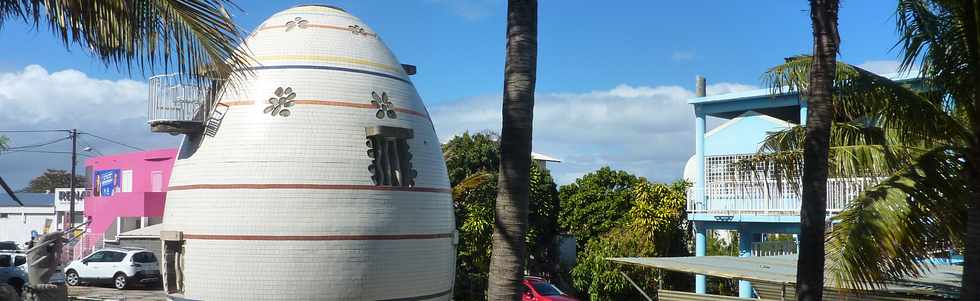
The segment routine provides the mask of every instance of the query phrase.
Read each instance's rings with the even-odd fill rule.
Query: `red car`
[[[572,298],[544,279],[539,277],[525,277],[523,281],[524,289],[522,300],[525,301],[578,301],[578,299]]]

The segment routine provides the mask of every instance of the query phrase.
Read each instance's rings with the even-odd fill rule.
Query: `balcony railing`
[[[212,87],[216,82],[210,81],[195,82],[179,74],[167,74],[154,76],[149,79],[148,122],[153,132],[189,133],[198,132],[202,130],[211,106],[210,99]]]
[[[740,165],[755,154],[728,154],[728,155],[705,156],[705,183],[703,191],[697,191],[696,185],[688,190],[688,211],[694,213],[704,213],[726,215],[798,215],[801,207],[801,198],[798,190],[800,186],[784,182],[779,185],[774,167],[758,162],[750,171]],[[846,208],[847,204],[864,190],[878,181],[866,178],[830,178],[827,184],[827,212],[834,214]]]
[[[795,186],[787,184],[779,185],[774,181],[720,181],[706,183],[704,191],[699,191],[693,187],[688,190],[688,211],[694,213],[705,213],[739,215],[798,215],[801,207],[801,198]],[[827,188],[827,213],[834,214],[846,208],[847,204],[864,190],[871,186],[872,182],[859,179],[828,179]]]

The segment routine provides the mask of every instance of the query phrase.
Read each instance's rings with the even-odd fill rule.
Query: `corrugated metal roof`
[[[538,160],[550,162],[561,162],[561,160],[550,156],[534,152],[531,152],[531,156],[533,160]]]
[[[54,202],[54,194],[40,193],[15,193],[18,199],[27,207],[46,207],[53,206]],[[0,190],[0,207],[18,207],[21,206],[2,190]]]
[[[797,255],[783,256],[737,257],[729,256],[677,257],[608,258],[606,259],[617,262],[676,271],[743,280],[776,283],[794,284],[796,280],[796,271]],[[950,265],[938,265],[926,272],[920,278],[886,284],[885,288],[878,290],[882,292],[947,296],[959,294],[960,283],[962,276],[962,267]],[[845,287],[834,282],[834,278],[828,275],[826,279],[826,286],[830,288],[841,288]]]

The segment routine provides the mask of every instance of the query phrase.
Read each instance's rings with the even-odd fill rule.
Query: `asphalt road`
[[[68,289],[69,300],[139,300],[162,301],[167,300],[165,293],[157,287],[150,289],[136,288],[132,288],[124,290],[118,290],[114,288],[105,286],[73,286]]]

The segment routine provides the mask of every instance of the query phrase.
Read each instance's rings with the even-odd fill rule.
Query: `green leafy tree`
[[[706,256],[739,256],[739,250],[736,242],[740,239],[737,231],[729,231],[730,238],[726,240],[719,237],[715,231],[709,231],[707,234],[707,239],[706,243],[707,247],[706,252]],[[729,278],[715,277],[708,276],[707,279],[707,293],[728,296],[737,296],[737,281]]]
[[[467,132],[454,137],[447,143],[442,146],[443,153],[446,161],[450,182],[454,186],[461,182],[466,178],[480,171],[495,172],[499,169],[499,164],[500,158],[498,138],[496,134],[488,131],[471,134]]]
[[[642,296],[631,286],[621,273],[625,273],[640,286],[644,288],[664,288],[686,290],[690,288],[691,276],[678,273],[660,273],[651,269],[634,267],[611,262],[605,259],[612,257],[637,257],[690,256],[687,248],[686,191],[689,183],[679,182],[670,185],[649,183],[644,179],[640,179],[629,190],[634,201],[628,209],[622,222],[606,233],[588,242],[585,248],[578,257],[578,264],[572,269],[572,279],[576,288],[587,295],[590,300],[644,300]]]
[[[6,136],[0,135],[0,153],[8,148],[9,140]]]
[[[644,180],[624,171],[614,170],[608,167],[603,167],[597,171],[587,174],[570,184],[564,185],[560,188],[561,212],[559,220],[561,229],[575,235],[577,243],[577,249],[582,250],[588,242],[622,224],[626,214],[633,205],[634,201],[633,188]]]
[[[492,132],[473,134],[468,133],[455,137],[443,146],[448,168],[461,174],[468,173],[467,177],[452,182],[455,213],[460,239],[457,249],[457,269],[454,293],[454,300],[485,300],[488,286],[488,277],[491,254],[491,239],[494,222],[494,204],[498,187],[496,165],[481,160],[491,161],[499,157],[499,148]],[[556,186],[548,171],[533,163],[530,170],[530,182],[529,227],[525,239],[528,249],[528,255],[525,260],[528,271],[533,275],[554,276],[557,268],[557,256],[554,242],[557,236],[558,194]]]
[[[71,174],[64,170],[59,170],[47,169],[43,174],[32,179],[23,191],[27,192],[40,193],[52,192],[57,188],[70,188]],[[85,177],[76,175],[76,188],[83,188],[86,181]]]

